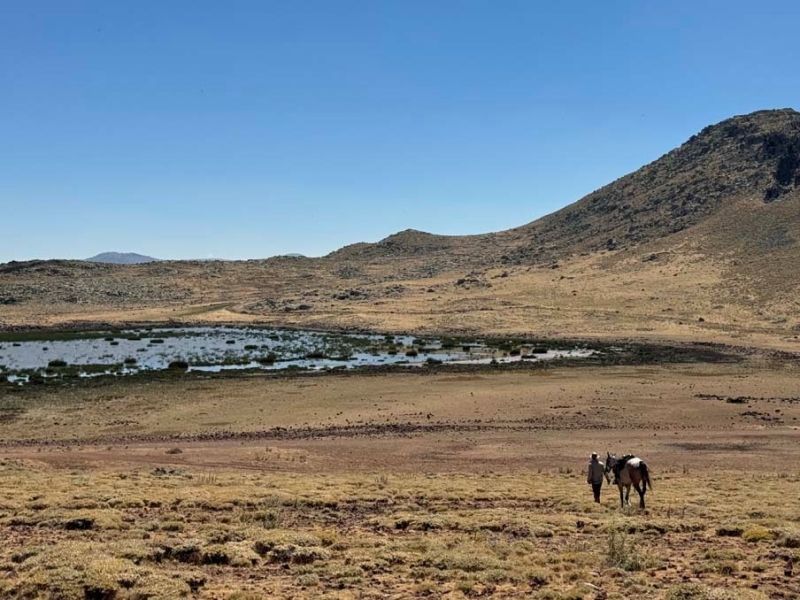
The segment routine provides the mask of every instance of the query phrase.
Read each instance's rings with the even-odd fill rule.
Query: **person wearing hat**
[[[605,473],[605,466],[603,462],[599,460],[597,452],[593,452],[588,466],[587,481],[592,487],[595,502],[600,504],[600,495]]]

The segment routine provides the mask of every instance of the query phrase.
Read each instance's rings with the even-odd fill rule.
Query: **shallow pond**
[[[473,364],[522,360],[545,360],[562,357],[586,357],[594,352],[586,349],[552,349],[522,344],[515,348],[490,346],[481,341],[458,342],[400,336],[345,334],[253,328],[205,327],[206,328],[135,329],[111,332],[78,332],[58,334],[55,339],[28,339],[10,336],[0,343],[0,372],[8,375],[10,380],[24,382],[33,374],[51,377],[70,375],[83,377],[110,374],[128,374],[146,370],[174,368],[202,371],[218,371],[232,369],[299,369],[314,370],[395,364],[418,365],[435,362]]]

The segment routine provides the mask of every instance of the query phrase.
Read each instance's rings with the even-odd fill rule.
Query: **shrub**
[[[418,356],[419,352],[415,349],[411,349],[407,351],[406,351],[405,355],[409,357],[414,357]]]
[[[800,531],[792,529],[783,529],[777,532],[778,542],[779,546],[793,549],[800,548]]]
[[[554,532],[551,529],[543,527],[535,527],[532,532],[532,535],[537,538],[551,538],[554,536]]]
[[[48,367],[53,368],[60,368],[65,367],[67,366],[67,362],[63,360],[59,359],[55,359],[57,360],[53,360],[48,363]]]
[[[189,366],[188,362],[181,360],[177,360],[169,363],[168,368],[174,370],[188,370]]]
[[[532,587],[537,588],[547,585],[550,579],[549,573],[543,570],[539,569],[534,569],[526,573],[525,578]]]
[[[665,600],[708,600],[709,596],[709,591],[707,587],[703,585],[694,583],[682,583],[669,589],[665,598]]]
[[[707,586],[697,583],[683,583],[672,587],[668,590],[664,600],[767,600],[768,596],[759,591],[744,589],[736,589],[708,588]]]
[[[183,452],[180,448],[176,447],[175,447],[168,449],[165,454],[169,454],[173,455],[176,454],[180,454]]]
[[[129,358],[124,359],[124,364],[127,365],[135,365],[137,362],[138,361],[134,358],[131,357]]]
[[[613,567],[619,568],[625,571],[640,571],[652,566],[653,560],[637,547],[636,540],[622,531],[616,530],[611,530],[608,536],[607,554],[606,559],[608,564]]]
[[[773,534],[765,528],[759,526],[755,526],[750,528],[744,532],[743,536],[742,536],[745,541],[752,543],[756,543],[760,541],[769,540],[773,539]]]
[[[300,587],[313,587],[318,585],[320,580],[316,574],[312,573],[307,573],[300,576],[296,579],[297,583]]]

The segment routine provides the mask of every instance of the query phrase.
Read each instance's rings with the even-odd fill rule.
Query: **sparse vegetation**
[[[800,593],[796,580],[783,575],[788,555],[796,555],[798,498],[797,446],[784,425],[766,422],[756,430],[740,406],[723,401],[728,397],[748,397],[751,406],[787,420],[800,414],[800,403],[785,394],[797,384],[793,362],[757,357],[746,362],[605,365],[576,369],[561,364],[545,369],[451,371],[422,368],[371,374],[194,377],[168,375],[92,380],[80,385],[7,387],[0,411],[0,488],[0,536],[1,596],[9,598],[111,596],[118,598],[228,597],[407,596],[450,597],[623,598],[635,593],[644,598],[758,599]],[[618,508],[616,488],[607,489],[597,506],[585,482],[585,463],[590,450],[623,450],[618,439],[640,450],[653,468],[656,490],[645,511]],[[779,476],[763,468],[765,458],[785,465]],[[658,353],[632,352],[638,362]]]

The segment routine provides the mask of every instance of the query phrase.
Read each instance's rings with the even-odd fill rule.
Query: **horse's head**
[[[615,454],[607,453],[607,457],[605,465],[605,473],[609,472],[615,466],[618,461],[618,459]]]

